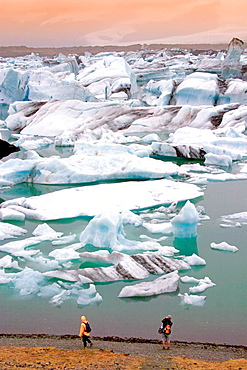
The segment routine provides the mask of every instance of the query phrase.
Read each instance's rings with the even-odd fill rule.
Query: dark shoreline
[[[169,352],[169,356],[183,356],[187,358],[191,358],[208,362],[218,362],[227,361],[233,359],[247,359],[247,347],[242,345],[235,345],[208,343],[188,342],[182,342],[174,340],[171,340],[171,349]],[[160,340],[156,340],[139,338],[122,338],[114,336],[98,337],[92,335],[93,344],[93,348],[112,352],[128,354],[133,356],[150,357],[154,357],[158,358],[164,356],[164,351],[162,351],[161,342]],[[81,340],[77,335],[57,335],[35,334],[0,334],[0,347],[23,347],[27,348],[34,347],[52,347],[67,350],[80,350],[83,348]]]
[[[28,47],[23,45],[19,46],[0,46],[0,57],[6,58],[9,57],[15,57],[24,56],[28,55],[32,53],[38,54],[42,57],[52,57],[61,53],[65,55],[72,54],[83,55],[87,52],[92,54],[96,54],[102,52],[119,52],[138,51],[147,48],[150,50],[174,49],[200,50],[200,52],[212,50],[213,51],[227,50],[228,45],[227,43],[213,44],[208,44],[149,44],[148,45],[136,44],[125,46],[116,45],[98,46],[84,46],[62,47]]]
[[[10,338],[14,338],[18,339],[25,338],[38,339],[42,339],[73,340],[78,339],[78,335],[65,334],[61,335],[49,334],[10,334],[0,333],[0,341],[2,337]],[[98,341],[118,342],[135,343],[145,343],[160,344],[161,341],[157,339],[149,339],[132,337],[128,338],[124,338],[116,336],[107,336],[103,337],[93,336],[94,339]],[[241,345],[229,344],[223,343],[225,344],[220,344],[208,342],[192,342],[180,341],[174,340],[173,343],[185,345],[200,345],[216,347],[218,346],[222,347],[241,348],[247,350],[247,346]]]

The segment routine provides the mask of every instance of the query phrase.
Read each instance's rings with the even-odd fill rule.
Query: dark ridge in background
[[[94,54],[102,52],[119,52],[138,51],[146,47],[151,50],[174,49],[174,48],[192,50],[200,50],[201,52],[210,50],[214,51],[227,50],[228,44],[221,43],[223,44],[150,44],[148,45],[136,44],[125,46],[116,46],[112,45],[102,46],[92,46],[54,47],[39,47],[15,46],[0,46],[0,57],[6,58],[7,57],[13,57],[24,56],[28,55],[32,53],[38,54],[42,57],[51,57],[61,53],[65,55],[72,54],[82,55],[87,52]]]

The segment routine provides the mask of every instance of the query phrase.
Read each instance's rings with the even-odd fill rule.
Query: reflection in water
[[[198,255],[197,238],[195,237],[193,238],[174,238],[173,243],[173,247],[179,250],[181,255],[189,256],[193,254],[194,253]]]

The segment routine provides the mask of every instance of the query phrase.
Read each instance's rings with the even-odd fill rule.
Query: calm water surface
[[[165,294],[148,298],[121,299],[117,297],[123,286],[137,283],[140,281],[124,282],[118,282],[96,285],[97,290],[104,300],[101,304],[89,306],[82,308],[78,307],[75,299],[68,300],[58,309],[48,303],[49,299],[41,298],[34,295],[22,297],[10,286],[0,285],[0,333],[35,333],[58,334],[78,334],[81,314],[87,315],[92,325],[93,331],[92,335],[101,336],[110,335],[124,337],[160,338],[157,331],[161,319],[168,314],[172,314],[174,322],[172,340],[195,341],[247,345],[246,323],[247,313],[247,274],[246,270],[247,252],[246,238],[247,234],[247,225],[231,228],[220,228],[220,216],[247,210],[246,181],[230,181],[228,182],[212,182],[207,185],[203,199],[199,200],[198,205],[203,205],[210,220],[201,222],[198,228],[198,235],[196,239],[180,241],[170,237],[161,244],[179,248],[181,253],[189,255],[196,253],[207,261],[206,266],[196,267],[179,274],[202,278],[207,276],[217,285],[200,294],[207,297],[203,307],[182,305],[178,293],[186,293],[191,285],[180,283],[178,292],[171,294]],[[0,190],[0,198],[7,200],[15,197],[36,195],[56,190],[56,187],[35,186],[23,184],[8,190]],[[65,235],[72,233],[79,235],[88,223],[88,219],[78,219],[49,222],[50,226],[58,231],[63,231]],[[239,252],[233,253],[213,250],[209,247],[211,242],[219,243],[224,241],[239,248]],[[126,237],[130,239],[138,239],[141,234],[148,233],[142,228],[126,227]],[[29,236],[38,224],[36,221],[27,220],[23,223],[14,223],[29,230],[25,237]],[[51,243],[41,243],[38,248],[45,254],[49,253],[52,248]],[[155,235],[149,234],[149,236],[157,238],[162,235]],[[146,280],[152,280],[158,276],[153,276]],[[10,240],[0,241],[1,245]],[[0,257],[5,256],[0,251]]]

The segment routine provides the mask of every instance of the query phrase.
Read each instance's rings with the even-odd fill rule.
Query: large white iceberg
[[[1,207],[13,209],[23,213],[28,218],[42,220],[50,220],[75,217],[84,216],[93,216],[104,212],[109,209],[114,209],[120,212],[124,210],[137,210],[156,206],[164,204],[170,204],[176,201],[180,201],[199,197],[203,194],[200,188],[195,185],[176,182],[169,180],[163,179],[161,180],[138,182],[127,182],[111,184],[104,184],[70,189],[66,189],[28,198],[23,197],[6,201],[1,203]]]

